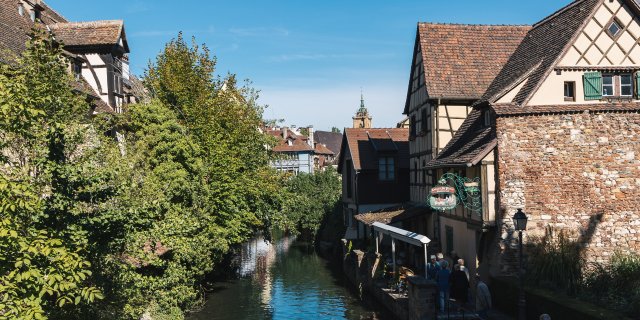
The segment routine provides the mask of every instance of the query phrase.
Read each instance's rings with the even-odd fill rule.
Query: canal
[[[389,315],[359,300],[356,292],[347,288],[337,266],[318,256],[311,245],[304,243],[296,242],[294,238],[284,237],[270,244],[259,238],[254,239],[243,246],[240,254],[236,279],[215,283],[202,309],[187,318],[190,320],[284,319],[389,319]]]

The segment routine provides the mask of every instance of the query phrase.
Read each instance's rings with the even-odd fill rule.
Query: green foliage
[[[546,231],[546,236],[541,238],[532,240],[528,251],[530,256],[528,263],[527,276],[529,280],[539,285],[550,287],[554,289],[563,289],[572,295],[576,292],[582,278],[582,272],[584,265],[584,258],[581,252],[581,245],[575,241],[571,240],[563,229],[555,235],[550,227]]]
[[[627,254],[619,252],[615,252],[611,259],[610,264],[606,265],[600,264],[594,264],[586,274],[582,288],[581,296],[586,299],[602,305],[608,306],[612,309],[624,312],[630,316],[637,316],[640,312],[640,255],[635,253]]]
[[[101,291],[90,283],[91,265],[86,256],[86,233],[77,223],[87,204],[83,196],[84,179],[82,172],[86,159],[78,154],[85,141],[87,129],[85,115],[89,109],[86,103],[72,91],[70,84],[72,80],[60,50],[48,34],[35,29],[26,51],[12,66],[0,65],[0,144],[3,166],[0,170],[0,294],[0,315],[14,319],[43,319],[49,316],[55,317],[68,311],[68,306],[89,303],[103,298]]]
[[[286,183],[286,188],[290,195],[290,199],[285,210],[285,214],[290,222],[295,224],[295,229],[314,238],[322,222],[324,217],[332,214],[341,194],[341,183],[338,175],[332,168],[322,172],[318,172],[314,174],[299,174],[290,178]]]
[[[331,130],[331,132],[336,133],[341,133],[341,129],[340,129],[337,127],[332,127]]]

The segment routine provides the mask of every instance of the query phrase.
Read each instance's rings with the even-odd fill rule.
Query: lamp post
[[[524,288],[523,265],[523,252],[522,233],[526,228],[527,221],[528,219],[526,215],[522,210],[523,209],[518,209],[512,218],[514,223],[514,229],[519,232],[519,287],[518,310],[518,320],[526,320],[526,302]]]

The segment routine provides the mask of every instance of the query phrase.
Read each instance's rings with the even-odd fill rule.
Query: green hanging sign
[[[435,210],[442,211],[455,209],[459,204],[472,211],[479,212],[482,210],[480,185],[477,177],[472,179],[465,177],[461,177],[453,173],[445,173],[439,180],[438,184],[432,188],[427,199],[428,205]]]

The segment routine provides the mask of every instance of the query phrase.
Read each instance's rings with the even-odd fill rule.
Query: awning
[[[388,235],[392,238],[414,245],[422,247],[424,245],[428,244],[431,240],[427,237],[423,235],[410,231],[402,229],[381,223],[375,221],[372,226],[373,226],[374,230],[382,234]]]

